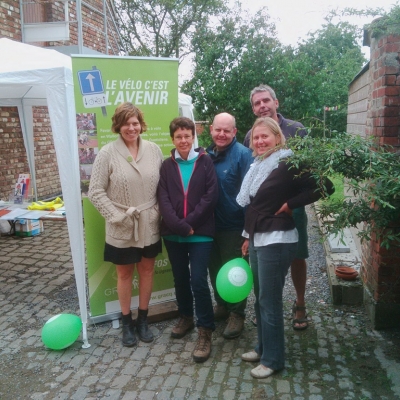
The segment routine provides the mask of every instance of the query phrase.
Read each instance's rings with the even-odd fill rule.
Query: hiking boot
[[[195,347],[193,351],[193,360],[198,363],[205,362],[209,357],[211,352],[211,348],[212,330],[204,327],[198,327],[198,338]]]
[[[138,335],[140,340],[144,342],[149,343],[153,341],[154,340],[154,336],[148,326],[148,319],[147,321],[148,310],[144,310],[138,309],[138,316],[136,322],[136,326]]]
[[[177,323],[173,328],[171,332],[171,337],[176,338],[181,338],[185,336],[188,332],[194,328],[194,323],[193,316],[185,316],[181,315]]]
[[[223,333],[223,337],[227,339],[231,339],[235,338],[239,336],[243,330],[244,326],[244,317],[238,314],[232,312],[229,316],[228,323]]]
[[[135,336],[134,330],[135,330],[133,321],[130,313],[127,315],[122,315],[122,342],[123,346],[128,347],[132,347],[136,345],[137,344],[137,340]]]
[[[225,320],[228,318],[229,314],[229,313],[225,307],[225,306],[217,304],[218,305],[215,305],[213,309],[214,315],[214,321]]]

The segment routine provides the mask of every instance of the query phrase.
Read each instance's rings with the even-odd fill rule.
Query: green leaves
[[[268,17],[268,11],[265,7],[256,16],[244,15],[240,8],[235,8],[222,18],[213,26],[204,26],[196,30],[192,42],[195,68],[193,78],[182,86],[182,91],[191,95],[194,101],[198,118],[202,120],[211,120],[216,113],[224,111],[231,113],[236,117],[239,141],[243,138],[255,120],[249,99],[250,90],[262,83],[272,86],[277,94],[280,104],[280,112],[288,118],[300,121],[322,136],[325,125],[327,135],[334,129],[342,132],[346,129],[348,85],[361,68],[365,61],[357,41],[361,33],[356,27],[344,22],[334,24],[330,20],[319,30],[312,33],[295,48],[283,45],[277,40],[275,26]],[[341,106],[337,111],[324,113],[324,106]]]
[[[207,24],[210,15],[217,15],[226,9],[225,0],[117,0],[116,5],[116,10],[119,16],[118,21],[121,35],[129,52],[129,55],[136,56],[171,57],[179,58],[189,53],[191,38],[196,27]]]
[[[194,61],[195,68],[193,78],[182,86],[182,91],[191,95],[196,106],[196,112],[198,119],[211,121],[215,114],[222,112],[228,112],[235,115],[239,132],[238,136],[240,141],[244,137],[254,120],[249,99],[249,93],[253,87],[263,82],[271,81],[274,77],[279,76],[279,65],[283,57],[284,48],[276,38],[275,26],[270,21],[266,10],[262,10],[254,17],[247,15],[238,5],[213,25],[196,30],[192,43],[195,56]]]
[[[346,8],[342,11],[342,15],[359,16],[367,16],[371,17],[372,22],[364,27],[364,29],[369,30],[373,38],[378,38],[383,35],[388,35],[393,34],[398,35],[400,31],[399,25],[400,23],[400,5],[398,0],[393,3],[391,10],[387,12],[381,7],[372,8],[368,8],[363,10],[359,10],[351,8]],[[379,18],[375,17],[379,16]]]
[[[348,194],[343,200],[327,201],[320,201],[316,209],[322,219],[325,232],[337,234],[345,227],[356,227],[363,223],[359,235],[362,240],[369,239],[373,236],[382,241],[381,245],[385,247],[400,246],[400,153],[395,153],[391,147],[378,146],[374,139],[365,139],[359,136],[342,133],[330,138],[317,138],[310,135],[305,138],[293,138],[288,141],[288,146],[294,150],[295,154],[291,161],[296,166],[305,166],[310,170],[319,182],[323,177],[338,174],[342,175],[345,179]]]

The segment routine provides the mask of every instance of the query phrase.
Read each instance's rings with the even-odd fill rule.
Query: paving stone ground
[[[190,357],[197,337],[196,329],[182,339],[170,339],[170,333],[175,319],[150,325],[157,339],[151,344],[141,343],[135,349],[121,346],[120,329],[114,329],[110,322],[88,326],[90,348],[83,349],[79,340],[66,350],[56,351],[46,349],[41,340],[41,328],[50,317],[60,313],[79,313],[79,309],[66,225],[59,222],[45,222],[45,233],[32,238],[0,237],[0,400],[33,399],[95,399],[126,400],[141,399],[280,399],[289,400],[358,399],[400,399],[400,330],[372,331],[363,307],[332,306],[321,254],[323,250],[318,238],[317,225],[311,212],[310,234],[313,249],[309,262],[310,275],[307,286],[308,313],[312,321],[308,330],[299,332],[292,329],[290,310],[295,295],[289,275],[285,291],[286,368],[268,379],[256,380],[250,376],[250,369],[257,365],[241,361],[240,355],[254,347],[257,329],[252,325],[254,296],[250,294],[245,329],[241,337],[233,340],[222,339],[224,322],[219,322],[213,336],[212,355],[204,364],[195,364]]]

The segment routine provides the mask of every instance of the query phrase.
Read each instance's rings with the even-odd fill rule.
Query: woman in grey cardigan
[[[131,103],[122,103],[116,110],[112,118],[112,132],[119,134],[117,139],[101,148],[94,162],[89,189],[89,198],[106,221],[106,240],[103,260],[116,264],[118,296],[122,313],[123,336],[122,341],[123,345],[129,347],[137,344],[130,310],[133,274],[136,266],[139,277],[139,307],[136,325],[139,338],[145,342],[151,342],[154,338],[148,327],[147,319],[148,307],[152,290],[155,258],[162,249],[159,230],[160,218],[156,195],[160,169],[163,159],[160,148],[154,143],[144,140],[139,135],[147,129],[142,112]]]

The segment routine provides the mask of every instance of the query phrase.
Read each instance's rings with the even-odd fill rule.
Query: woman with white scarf
[[[284,147],[285,138],[279,126],[271,117],[258,118],[252,128],[250,146],[254,151],[255,160],[244,179],[237,200],[238,204],[247,208],[243,236],[247,237],[242,248],[243,255],[249,253],[254,279],[254,290],[256,298],[255,307],[257,323],[258,343],[255,349],[242,355],[242,360],[253,362],[260,361],[260,365],[250,371],[253,378],[265,378],[284,368],[284,327],[282,294],[286,275],[296,253],[298,234],[291,214],[293,209],[310,204],[322,197],[332,194],[334,190],[332,182],[327,179],[324,183],[324,193],[310,173],[302,171],[287,163],[287,158],[293,155],[292,151]]]

